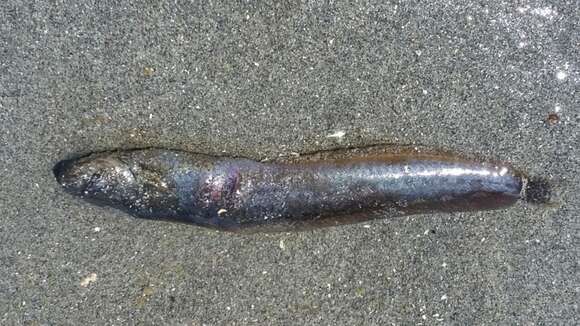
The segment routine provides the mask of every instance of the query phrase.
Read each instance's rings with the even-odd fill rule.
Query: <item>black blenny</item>
[[[468,160],[451,154],[427,154],[414,151],[339,152],[268,163],[239,158],[218,157],[172,150],[145,149],[96,153],[76,159],[61,161],[53,169],[58,181],[68,192],[98,204],[119,208],[139,218],[176,221],[225,230],[286,231],[361,222],[373,219],[413,214],[498,209],[511,205],[520,199],[539,202],[546,201],[549,195],[548,188],[544,183],[530,182],[525,176],[506,165]]]

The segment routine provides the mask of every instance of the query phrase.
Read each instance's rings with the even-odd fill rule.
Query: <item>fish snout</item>
[[[81,194],[86,189],[87,183],[86,176],[80,172],[76,164],[76,160],[64,160],[57,163],[53,168],[53,172],[56,179],[59,184],[68,192],[76,194]]]

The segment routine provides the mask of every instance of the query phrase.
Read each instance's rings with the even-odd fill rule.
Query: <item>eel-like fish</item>
[[[496,209],[507,207],[520,199],[543,202],[548,196],[546,185],[532,182],[523,174],[506,165],[467,159],[452,154],[430,154],[413,151],[341,152],[269,162],[261,162],[248,159],[221,157],[173,150],[153,149],[102,152],[75,159],[61,161],[53,169],[56,178],[66,191],[97,204],[119,208],[138,218],[177,221],[229,231],[288,231],[361,222],[377,218],[415,214]]]

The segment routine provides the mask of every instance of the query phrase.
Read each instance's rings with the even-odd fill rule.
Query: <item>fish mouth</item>
[[[63,160],[59,162],[54,166],[52,170],[55,177],[58,183],[62,186],[66,188],[70,181],[67,177],[68,176],[71,169],[74,164],[75,160],[71,159],[67,160]]]

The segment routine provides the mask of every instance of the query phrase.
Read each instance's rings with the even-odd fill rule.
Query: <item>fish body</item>
[[[177,221],[224,230],[287,231],[361,222],[372,219],[413,214],[498,209],[511,205],[523,196],[526,179],[523,175],[506,165],[482,162],[447,154],[423,154],[415,152],[383,152],[360,155],[330,156],[320,159],[301,159],[273,162],[260,162],[248,159],[221,157],[172,150],[145,149],[97,153],[76,159],[61,161],[54,168],[55,177],[65,190],[97,204],[119,208],[139,218]]]

